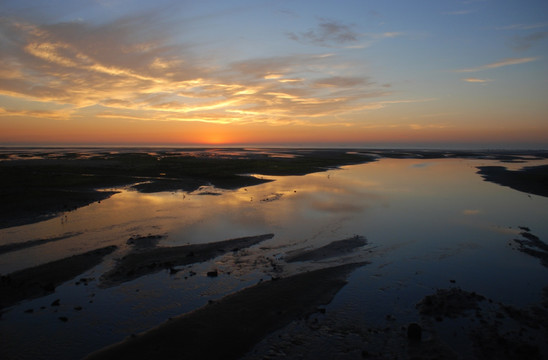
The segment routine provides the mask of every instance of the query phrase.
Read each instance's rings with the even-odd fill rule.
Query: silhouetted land
[[[548,165],[541,165],[543,166],[526,167],[519,170],[509,170],[504,167],[498,166],[484,166],[479,168],[479,174],[487,181],[493,182],[503,186],[507,186],[516,190],[532,194],[548,197]]]
[[[128,186],[142,192],[174,191],[178,190],[193,191],[204,185],[212,185],[224,189],[233,189],[260,184],[269,181],[247,174],[276,175],[302,175],[344,165],[355,164],[372,161],[374,157],[334,150],[313,150],[292,152],[288,151],[282,153],[288,157],[278,157],[256,152],[229,154],[222,154],[188,149],[183,152],[162,151],[153,153],[139,152],[128,152],[112,154],[99,152],[90,157],[83,158],[73,153],[56,154],[52,159],[50,153],[40,153],[41,159],[16,160],[0,162],[0,194],[3,200],[0,206],[0,228],[31,223],[110,197],[115,191],[97,191],[101,189]]]

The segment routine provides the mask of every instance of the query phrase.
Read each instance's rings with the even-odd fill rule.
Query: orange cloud
[[[470,78],[466,78],[462,79],[463,81],[471,83],[479,83],[484,84],[492,81],[494,80],[488,79],[484,79],[472,77]]]

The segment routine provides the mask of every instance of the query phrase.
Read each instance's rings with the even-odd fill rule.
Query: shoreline
[[[373,162],[383,158],[420,159],[448,159],[452,158],[498,160],[502,162],[517,163],[533,159],[548,159],[548,151],[497,151],[358,149],[270,149],[267,153],[261,149],[247,150],[239,148],[219,149],[161,149],[148,153],[136,148],[129,148],[124,151],[112,153],[105,148],[97,148],[80,154],[75,151],[66,152],[44,151],[39,152],[41,158],[34,158],[28,154],[16,160],[0,160],[0,194],[5,199],[0,204],[0,229],[29,224],[49,219],[65,212],[107,199],[117,192],[100,190],[125,187],[144,193],[181,190],[191,192],[209,184],[222,189],[235,189],[262,184],[271,181],[244,174],[252,174],[277,176],[302,175],[325,171],[343,166]],[[546,181],[548,170],[548,166],[516,172],[492,167],[479,167],[479,173],[487,180],[522,191],[548,196]]]

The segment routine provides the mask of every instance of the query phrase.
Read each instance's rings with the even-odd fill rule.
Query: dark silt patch
[[[477,309],[479,302],[486,300],[485,297],[474,292],[468,292],[458,288],[451,288],[449,289],[438,289],[435,294],[424,297],[416,306],[420,314],[434,317],[439,320],[445,317],[454,318],[461,316],[468,311]]]
[[[540,260],[543,266],[548,267],[548,244],[547,244],[535,235],[528,231],[523,231],[519,234],[523,237],[520,239],[514,239],[515,242],[519,244],[518,250],[522,252],[537,258]]]
[[[484,179],[484,180],[496,183],[500,185],[509,187],[522,192],[548,197],[548,165],[538,166],[526,167],[520,170],[508,170],[507,168],[500,166],[486,166],[478,167],[479,171],[478,172]]]
[[[354,263],[313,271],[275,280],[267,281],[225,297],[187,314],[172,319],[156,328],[139,335],[132,336],[122,342],[106,348],[90,355],[86,359],[117,359],[121,358],[142,359],[158,358],[167,359],[238,359],[268,334],[287,325],[293,321],[317,311],[317,306],[328,304],[339,290],[345,285],[347,276],[356,268],[364,265],[364,263]]]
[[[134,249],[147,249],[156,247],[159,241],[160,240],[166,237],[163,235],[156,235],[148,234],[150,235],[142,236],[137,235],[130,237],[125,244],[132,245]]]

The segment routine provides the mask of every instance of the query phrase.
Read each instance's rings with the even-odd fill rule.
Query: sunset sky
[[[548,0],[405,0],[271,1],[251,0],[149,1],[103,0],[73,1],[0,0],[0,145],[209,145],[384,146],[548,148]]]

